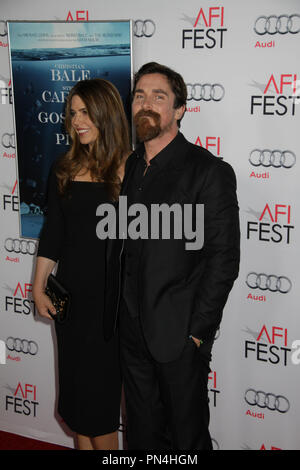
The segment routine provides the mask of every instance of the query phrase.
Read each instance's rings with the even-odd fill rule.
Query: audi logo
[[[220,84],[207,84],[209,83],[202,84],[198,83],[194,84],[186,83],[187,91],[187,100],[204,101],[221,101],[225,95],[225,91],[224,87]]]
[[[35,255],[37,250],[37,243],[32,240],[28,240],[22,239],[24,240],[8,238],[5,241],[4,246],[6,250],[7,251],[11,253],[11,252],[24,254]]]
[[[156,26],[153,20],[149,19],[143,20],[137,19],[134,23],[133,31],[135,36],[138,37],[147,37],[147,38],[151,37],[155,34],[156,28]]]
[[[262,16],[258,17],[255,23],[254,27],[254,31],[259,35],[270,34],[270,35],[279,34],[288,34],[286,33],[296,34],[300,32],[300,15],[298,14],[286,15],[284,14],[279,16],[274,15],[266,16]]]
[[[7,26],[6,21],[2,20],[0,20],[0,37],[5,37],[7,34]]]
[[[1,143],[3,147],[8,148],[14,148],[15,150],[15,134],[12,134],[6,133],[4,134],[3,134]]]
[[[38,351],[38,346],[36,342],[31,340],[9,337],[8,337],[6,341],[6,346],[9,351],[14,351],[20,353],[34,355],[36,355]]]
[[[283,276],[269,275],[261,273],[258,274],[254,272],[250,272],[247,276],[246,282],[247,286],[253,289],[257,288],[264,291],[268,290],[272,292],[279,292],[283,294],[290,292],[292,285],[291,281],[287,277]]]
[[[272,393],[266,393],[262,391],[256,391],[253,389],[247,389],[244,397],[247,404],[251,406],[257,406],[260,408],[266,408],[272,411],[277,411],[281,413],[286,413],[290,409],[290,405],[289,400],[285,397],[281,395],[276,395]]]
[[[249,162],[254,166],[258,166],[279,168],[282,167],[287,169],[291,168],[295,165],[296,161],[296,157],[295,153],[289,150],[282,151],[280,150],[273,150],[265,149],[261,150],[259,149],[255,149],[250,152]]]

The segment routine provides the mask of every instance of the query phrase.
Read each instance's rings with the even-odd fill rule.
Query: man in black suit
[[[143,66],[135,76],[132,109],[138,139],[142,143],[127,160],[121,196],[127,196],[128,207],[136,203],[142,204],[150,210],[153,204],[179,204],[183,209],[187,203],[195,209],[197,205],[204,204],[204,243],[201,249],[187,248],[187,240],[184,234],[182,238],[170,237],[127,239],[122,242],[122,280],[119,308],[120,341],[126,403],[128,448],[136,449],[211,450],[212,446],[209,431],[209,413],[207,385],[213,341],[221,320],[223,309],[239,270],[239,241],[240,237],[235,175],[230,165],[215,157],[206,150],[188,142],[178,129],[185,110],[187,94],[183,79],[178,73],[162,65],[150,63]],[[114,329],[115,317],[106,321],[106,331]],[[110,267],[117,270],[119,258],[115,257]],[[112,283],[111,299],[119,287]],[[193,223],[197,225],[194,210]],[[174,223],[179,222],[174,214]]]

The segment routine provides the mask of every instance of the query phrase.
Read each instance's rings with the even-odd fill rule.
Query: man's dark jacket
[[[204,204],[204,244],[201,250],[186,250],[187,239],[175,240],[142,240],[140,254],[137,292],[141,324],[148,348],[154,359],[160,362],[169,362],[179,357],[190,334],[204,341],[213,338],[222,318],[222,312],[230,291],[238,274],[240,249],[239,211],[236,194],[236,180],[234,172],[229,164],[214,156],[204,148],[191,144],[180,133],[169,145],[174,147],[174,156],[153,180],[147,203],[166,204]],[[122,291],[121,280],[122,240],[107,240],[107,266],[104,330],[106,338],[110,338],[116,328],[119,302]],[[126,194],[138,158],[142,158],[143,150],[139,149],[128,157],[121,193]]]

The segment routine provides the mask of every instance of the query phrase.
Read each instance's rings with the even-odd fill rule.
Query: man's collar
[[[178,130],[178,132],[174,139],[156,155],[150,161],[150,165],[156,166],[160,169],[166,166],[170,162],[174,164],[175,166],[180,165],[180,161],[183,155],[182,154],[183,148],[186,144],[186,140],[182,134]],[[144,158],[145,152],[145,147],[144,143],[140,143],[135,150],[135,152],[138,158]]]

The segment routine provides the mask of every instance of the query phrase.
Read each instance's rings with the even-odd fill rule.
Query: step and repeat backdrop
[[[242,240],[240,273],[225,308],[223,320],[215,341],[209,384],[211,419],[210,429],[215,450],[278,450],[300,449],[299,427],[300,409],[299,395],[300,381],[299,255],[300,173],[300,78],[299,57],[300,35],[300,5],[298,0],[225,0],[221,1],[139,0],[72,0],[47,2],[2,0],[0,14],[0,215],[1,221],[0,244],[0,429],[71,447],[75,445],[72,434],[56,413],[57,393],[56,341],[53,325],[38,316],[32,296],[32,280],[38,240],[21,232],[20,215],[25,209],[20,203],[12,85],[10,69],[7,20],[88,22],[103,20],[132,20],[133,72],[148,61],[157,61],[173,68],[183,75],[188,89],[187,109],[181,129],[188,140],[209,150],[232,165],[237,175]],[[18,142],[18,148],[29,141],[26,135],[26,116],[34,127],[46,126],[49,142],[60,150],[67,142],[55,130],[56,120],[64,120],[55,107],[65,99],[70,88],[81,77],[68,73],[53,73],[53,80],[60,80],[65,93],[53,96],[44,89],[39,100],[21,111],[24,115],[23,142]],[[36,203],[25,206],[27,216],[40,216],[40,205]],[[38,84],[33,81],[23,87],[24,103]],[[36,153],[33,146],[33,161],[47,157]],[[35,175],[27,174],[28,182],[36,185]],[[122,449],[124,425],[120,424],[120,445]],[[86,400],[89,400],[89,384],[86,385]],[[87,246],[86,257],[93,257]],[[53,106],[47,115],[49,100]],[[26,38],[33,32],[25,30]],[[18,70],[18,78],[22,77],[22,70]]]

